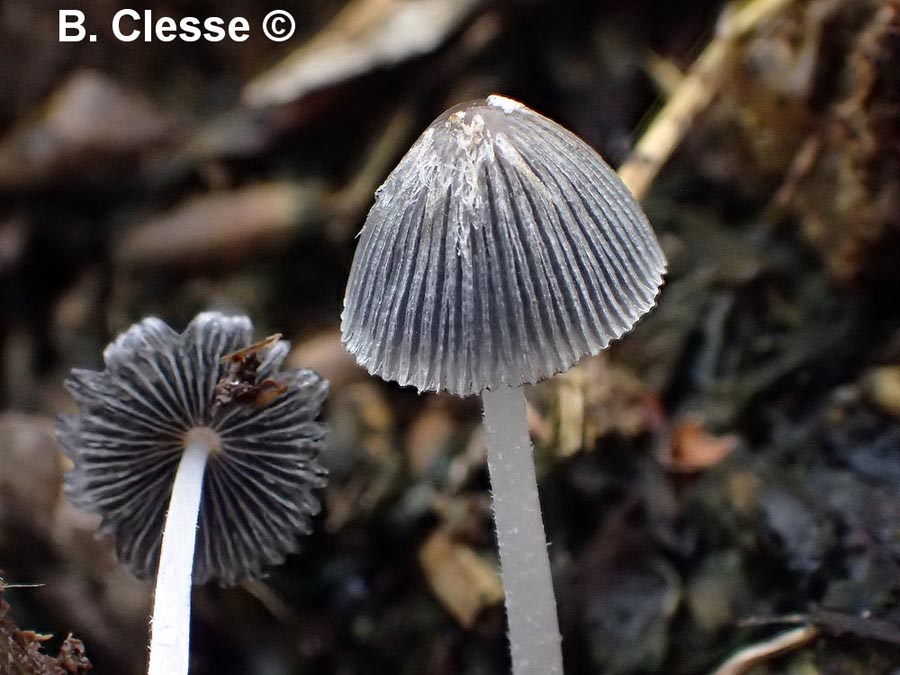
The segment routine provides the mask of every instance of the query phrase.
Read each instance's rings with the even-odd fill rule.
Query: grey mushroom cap
[[[163,529],[173,482],[188,432],[201,426],[214,430],[220,445],[209,457],[202,488],[193,576],[195,584],[215,580],[229,586],[248,576],[258,576],[266,566],[278,563],[299,547],[298,535],[311,532],[311,519],[321,508],[313,492],[325,484],[325,471],[317,460],[326,427],[316,420],[327,393],[328,383],[310,369],[278,372],[290,345],[282,340],[263,353],[257,380],[274,377],[286,390],[264,406],[237,404],[215,411],[212,406],[216,384],[228,368],[219,359],[252,343],[252,326],[249,318],[209,312],[198,315],[181,335],[156,318],[148,318],[132,326],[104,350],[104,371],[74,370],[65,384],[79,406],[80,414],[60,418],[57,435],[75,468],[66,475],[66,492],[76,506],[101,516],[101,530],[114,536],[118,558],[140,577],[153,576],[157,570]]]
[[[430,125],[379,189],[360,236],[347,287],[342,320],[343,342],[359,363],[381,378],[426,391],[446,391],[458,395],[476,394],[486,389],[532,383],[567,370],[586,355],[596,354],[625,333],[654,305],[667,263],[644,212],[616,174],[591,147],[563,127],[509,98],[495,96],[449,109]]]

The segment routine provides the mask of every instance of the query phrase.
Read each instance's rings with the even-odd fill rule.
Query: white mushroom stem
[[[149,675],[187,675],[189,665],[189,650],[192,574],[198,518],[204,475],[208,457],[215,447],[215,433],[207,429],[195,429],[189,434],[174,480],[162,541],[151,627]]]
[[[538,495],[532,448],[529,435],[524,394],[521,388],[506,388],[483,392],[484,421],[487,434],[488,461],[508,625],[514,675],[562,675],[561,641],[547,547]]]

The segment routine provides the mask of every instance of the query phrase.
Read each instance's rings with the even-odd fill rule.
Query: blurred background
[[[111,0],[76,0],[97,42],[59,43],[56,1],[2,0],[0,4],[0,571],[10,587],[1,595],[0,654],[37,646],[15,626],[51,634],[30,672],[83,672],[72,631],[99,674],[144,673],[152,583],[138,581],[116,563],[110,542],[95,537],[96,521],[70,506],[60,491],[66,464],[53,435],[54,416],[74,409],[61,384],[71,367],[100,367],[103,346],[134,321],[153,313],[180,330],[201,309],[249,313],[261,337],[280,330],[292,341],[291,365],[315,368],[332,381],[324,509],[302,551],[264,578],[230,589],[199,587],[194,594],[193,674],[489,674],[509,672],[478,400],[416,394],[368,377],[340,347],[339,316],[355,240],[377,187],[427,123],[452,104],[498,92],[517,99],[574,130],[617,167],[625,163],[671,263],[658,307],[610,351],[528,391],[531,423],[569,674],[897,674],[900,668],[900,4],[893,0],[755,0],[735,6],[715,0],[297,0],[152,3],[156,16],[246,16],[254,30],[246,43],[117,42],[108,27],[115,11],[148,7]],[[264,39],[257,26],[272,8],[291,12],[298,32],[283,44]]]

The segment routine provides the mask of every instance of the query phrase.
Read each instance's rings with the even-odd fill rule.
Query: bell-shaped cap
[[[462,396],[488,389],[532,383],[570,368],[584,356],[597,353],[628,331],[654,305],[667,263],[644,213],[621,180],[594,150],[566,129],[517,102],[497,95],[449,109],[427,128],[378,191],[360,237],[347,288],[342,325],[343,341],[350,352],[374,375],[425,391],[444,390]]]
[[[215,580],[230,586],[246,576],[259,576],[264,566],[281,562],[287,553],[297,550],[299,535],[311,531],[310,521],[320,508],[313,491],[325,485],[325,471],[317,461],[326,427],[316,420],[327,393],[328,383],[312,370],[278,371],[288,351],[288,342],[280,341],[261,354],[256,382],[272,377],[280,393],[264,405],[245,403],[215,409],[216,384],[228,373],[221,357],[252,344],[252,326],[249,318],[209,312],[198,315],[181,335],[156,318],[143,319],[117,338],[104,352],[104,371],[74,369],[66,384],[81,409],[78,415],[61,417],[58,430],[59,440],[75,467],[66,476],[66,492],[75,505],[102,517],[101,530],[115,536],[117,557],[141,578],[157,572],[163,528],[175,474],[186,443],[200,431],[212,444],[202,488],[193,574],[195,584]]]

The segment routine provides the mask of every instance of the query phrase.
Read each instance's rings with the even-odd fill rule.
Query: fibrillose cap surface
[[[348,283],[342,323],[343,341],[350,352],[374,375],[425,391],[447,391],[461,396],[489,389],[532,383],[569,369],[585,355],[596,354],[625,333],[654,305],[667,264],[646,216],[621,180],[591,147],[561,126],[517,102],[499,95],[448,110],[427,128],[378,191],[362,231]]]

